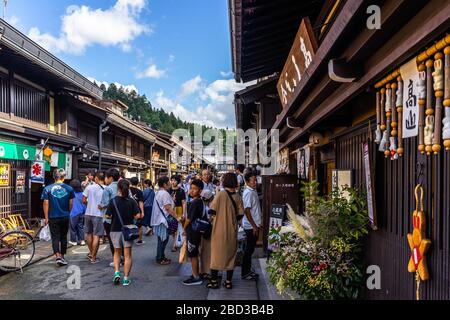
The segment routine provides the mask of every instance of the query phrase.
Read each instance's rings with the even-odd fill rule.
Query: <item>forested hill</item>
[[[152,107],[152,105],[145,95],[141,95],[135,92],[136,91],[127,92],[113,84],[111,84],[107,89],[103,83],[100,88],[104,90],[104,99],[120,100],[129,107],[127,114],[138,120],[138,119],[151,125],[152,129],[158,130],[165,133],[170,134],[176,129],[180,128],[187,129],[193,134],[194,130],[194,124],[184,121],[177,117],[171,112],[170,114],[161,109]],[[203,132],[210,127],[202,126]]]

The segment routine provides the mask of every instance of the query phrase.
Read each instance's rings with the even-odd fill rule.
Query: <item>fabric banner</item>
[[[66,173],[67,172],[66,161],[66,157],[67,157],[66,153],[55,151],[54,150],[51,156],[50,160],[50,162],[45,160],[43,154],[43,152],[40,152],[40,149],[36,149],[36,161],[40,161],[44,162],[44,165],[45,171],[51,171],[51,167],[57,168],[61,168],[66,169]],[[71,178],[67,177],[65,178],[69,179]]]
[[[72,179],[72,159],[73,155],[68,153],[67,154],[63,154],[61,155],[65,155],[65,163],[66,179]]]
[[[23,160],[28,160],[33,161],[36,148],[35,146],[22,145],[9,142],[0,141],[0,159]]]
[[[416,58],[414,58],[399,68],[403,82],[403,119],[402,123],[403,131],[403,138],[413,137],[418,135],[418,119],[419,115],[418,98],[418,93],[419,71],[418,73]]]
[[[34,183],[44,184],[45,178],[45,171],[44,166],[45,168],[44,162],[40,161],[36,161],[32,163],[31,170],[31,182]]]

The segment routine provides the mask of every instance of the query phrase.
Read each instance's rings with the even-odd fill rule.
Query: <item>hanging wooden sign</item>
[[[417,136],[418,132],[418,119],[419,115],[418,108],[418,93],[419,73],[417,67],[417,62],[416,57],[400,67],[400,71],[401,77],[403,81],[403,104],[404,108],[403,111],[404,115],[402,120],[403,131],[402,129],[403,138],[408,138],[412,137]]]
[[[317,43],[309,20],[306,16],[302,21],[295,38],[286,62],[280,76],[277,86],[278,93],[283,107],[285,107],[291,104],[293,99],[295,89],[299,84],[306,70],[311,63],[314,56],[317,50]]]

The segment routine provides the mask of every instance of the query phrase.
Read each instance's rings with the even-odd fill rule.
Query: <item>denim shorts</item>
[[[99,217],[95,216],[85,215],[85,219],[84,228],[85,234],[93,234],[96,236],[103,236],[104,234],[103,217]]]

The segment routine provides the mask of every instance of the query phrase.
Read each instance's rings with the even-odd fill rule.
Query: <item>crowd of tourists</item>
[[[253,271],[251,263],[262,221],[258,194],[256,190],[257,181],[255,172],[242,166],[237,166],[236,171],[223,174],[220,178],[214,178],[208,169],[203,170],[200,175],[175,176],[160,176],[154,188],[150,180],[139,181],[137,177],[127,179],[121,176],[117,169],[110,169],[105,172],[89,173],[83,183],[76,179],[71,180],[69,184],[64,183],[66,172],[62,169],[56,169],[53,173],[55,183],[45,187],[42,194],[45,222],[49,229],[57,266],[66,266],[68,262],[65,257],[68,245],[87,245],[89,252],[86,257],[93,265],[99,262],[98,252],[101,243],[109,243],[112,260],[110,266],[114,268],[113,283],[127,286],[131,283],[130,276],[133,261],[132,250],[133,245],[144,245],[143,235],[157,237],[157,244],[155,262],[161,265],[168,265],[173,262],[165,255],[167,244],[172,241],[170,248],[172,252],[180,251],[177,263],[191,262],[192,275],[181,283],[185,285],[200,285],[207,281],[207,287],[211,289],[219,288],[219,272],[223,272],[225,280],[222,285],[228,289],[232,289],[232,281],[238,246],[238,231],[240,226],[245,231],[246,239],[242,262],[242,280],[257,280],[258,274]],[[123,279],[121,271],[123,266]]]

